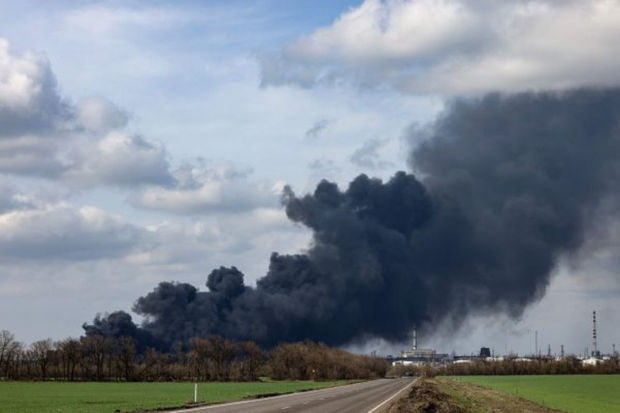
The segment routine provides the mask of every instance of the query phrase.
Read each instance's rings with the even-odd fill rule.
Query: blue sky
[[[6,199],[0,199],[0,220],[5,231],[0,279],[0,329],[12,330],[22,341],[80,334],[80,325],[99,312],[130,308],[133,301],[163,280],[178,280],[203,286],[209,269],[222,265],[238,265],[252,283],[264,273],[271,251],[296,252],[307,247],[311,234],[286,220],[277,198],[284,183],[303,194],[325,177],[344,185],[359,172],[385,178],[406,167],[411,142],[405,138],[409,127],[429,123],[452,97],[486,92],[617,84],[620,62],[609,51],[618,34],[620,5],[615,1],[576,2],[518,1],[495,4],[483,1],[270,1],[117,2],[113,1],[0,2],[0,92],[0,109],[24,121],[0,150],[0,184]],[[620,336],[604,338],[604,322],[619,322],[617,303],[597,292],[617,286],[603,274],[600,283],[588,284],[568,265],[560,267],[547,296],[519,321],[482,318],[448,341],[439,333],[427,344],[468,353],[485,344],[524,352],[530,349],[532,331],[556,324],[548,334],[555,341],[578,342],[572,352],[587,344],[587,327],[593,300],[599,300],[602,340],[620,340]],[[567,311],[581,322],[568,326],[559,323]],[[370,343],[392,352],[400,345]],[[563,303],[570,301],[576,304],[567,310]],[[584,17],[579,30],[573,23]]]

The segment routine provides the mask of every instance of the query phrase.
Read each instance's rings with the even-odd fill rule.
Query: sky
[[[86,1],[0,1],[0,329],[7,329],[23,341],[81,335],[81,325],[100,313],[121,309],[129,311],[134,301],[163,280],[189,282],[202,288],[212,268],[236,265],[251,285],[266,272],[271,251],[294,253],[308,249],[312,233],[287,219],[279,201],[282,188],[289,184],[298,194],[310,191],[324,178],[343,186],[360,173],[385,179],[399,170],[408,170],[408,155],[417,143],[407,131],[430,123],[453,98],[495,92],[620,85],[620,59],[616,54],[620,30],[620,1],[491,0],[241,1],[205,1],[149,2]],[[617,245],[591,239],[577,256],[561,258],[546,293],[517,320],[493,313],[468,320],[457,333],[438,325],[433,335],[419,338],[422,346],[468,354],[486,345],[500,352],[533,352],[535,330],[541,347],[580,353],[590,344],[591,310],[598,310],[600,350],[606,351],[619,342],[620,304],[618,300]],[[408,344],[372,340],[351,349],[395,354]]]

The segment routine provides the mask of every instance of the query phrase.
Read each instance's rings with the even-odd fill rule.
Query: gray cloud
[[[390,162],[384,161],[380,158],[379,150],[387,144],[388,140],[372,139],[368,139],[361,147],[354,151],[350,158],[351,162],[360,167],[368,169],[379,169],[388,167],[392,165]]]
[[[30,209],[37,207],[41,202],[37,199],[20,191],[13,185],[7,182],[0,181],[0,214],[4,213],[8,211]]]
[[[64,204],[49,204],[34,208],[13,210],[0,214],[0,257],[7,259],[66,260],[88,260],[105,258],[122,257],[138,244],[142,235],[141,229],[126,222],[120,218],[93,207],[74,208]]]
[[[54,137],[46,136],[39,136],[30,134],[0,140],[0,172],[19,175],[26,175],[50,178],[58,178],[67,168],[65,162],[61,159],[59,155],[61,151],[59,143]]]
[[[305,133],[305,138],[308,140],[312,140],[318,138],[324,131],[328,126],[330,123],[330,121],[326,119],[321,119],[314,123],[312,127],[308,129]]]
[[[279,53],[261,57],[262,85],[296,84],[302,87],[311,87],[317,84],[352,84],[362,88],[387,86],[409,93],[439,93],[452,94],[504,90],[564,88],[573,86],[612,85],[620,81],[620,58],[616,58],[615,41],[620,35],[620,1],[560,2],[551,0],[498,2],[451,0],[446,1],[366,0],[363,4],[344,13],[329,26],[323,27],[283,47]]]
[[[316,159],[308,163],[308,167],[314,174],[321,175],[331,175],[340,174],[341,170],[334,161],[327,159]]]

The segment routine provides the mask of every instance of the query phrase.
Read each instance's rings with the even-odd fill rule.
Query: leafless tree
[[[106,358],[110,356],[111,346],[112,343],[110,338],[97,335],[90,335],[92,336],[83,337],[81,341],[84,356],[91,366],[95,366],[95,376],[97,380],[102,380],[104,376],[104,367]]]
[[[263,357],[263,353],[259,346],[255,343],[251,341],[247,341],[239,344],[239,350],[241,361],[241,374],[243,379],[253,381],[257,379],[257,372]]]
[[[119,356],[125,380],[129,381],[133,379],[133,370],[135,359],[136,349],[134,340],[130,337],[121,337],[118,342]]]
[[[47,371],[48,365],[52,356],[53,343],[51,339],[37,341],[31,344],[30,349],[34,362],[38,367],[41,379],[44,380],[47,378]]]
[[[13,334],[6,330],[2,330],[0,333],[0,374],[9,379],[10,375],[11,366],[21,349],[21,344],[15,340],[15,338]]]

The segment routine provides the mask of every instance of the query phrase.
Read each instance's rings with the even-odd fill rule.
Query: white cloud
[[[289,46],[287,50],[291,55],[306,59],[326,61],[339,57],[360,63],[372,63],[380,59],[399,61],[407,61],[413,58],[423,63],[432,61],[437,57],[437,52],[470,53],[478,49],[486,31],[484,21],[466,6],[455,1],[442,1],[429,0],[407,1],[398,0],[384,3],[377,0],[370,0],[365,2],[358,8],[345,13],[329,27],[319,29],[309,36],[301,38]]]
[[[140,241],[141,230],[120,218],[93,207],[73,208],[65,203],[45,205],[41,207],[11,211],[0,214],[0,257],[12,259],[79,260],[87,260],[123,256]]]
[[[169,185],[174,181],[169,171],[167,152],[162,145],[125,131],[128,120],[128,114],[104,98],[88,98],[75,105],[63,101],[57,93],[55,80],[48,61],[43,57],[28,52],[20,54],[11,52],[7,41],[0,38],[0,141],[0,172],[18,175],[27,175],[65,181],[82,186],[111,185],[116,186],[137,186],[147,184]]]
[[[21,93],[30,96],[19,105],[12,103],[11,110],[24,113],[20,134],[0,139],[0,172],[16,175],[34,176],[80,188],[111,186],[142,189],[131,197],[132,205],[145,209],[157,210],[177,214],[238,213],[264,207],[278,206],[279,193],[268,182],[249,179],[249,173],[224,165],[207,166],[203,161],[185,164],[172,172],[168,152],[162,144],[144,138],[127,130],[128,114],[103,97],[91,97],[74,104],[62,102],[58,97],[48,61],[43,59],[21,62],[19,55],[8,53],[8,43],[5,42],[5,61],[0,60],[0,67],[9,67],[17,76],[28,77],[29,73],[48,72],[49,84],[42,82],[32,90],[50,89],[43,96],[54,97],[49,101],[66,111],[56,113],[48,123],[39,128],[28,114],[31,106],[36,108],[43,105],[35,92]],[[38,71],[30,68],[34,64]]]
[[[202,214],[215,212],[236,213],[252,210],[256,208],[277,205],[279,193],[277,189],[265,182],[257,182],[249,180],[249,172],[239,171],[228,165],[218,165],[210,166],[201,161],[191,164],[186,164],[177,170],[174,175],[177,182],[176,186],[169,188],[158,186],[153,186],[146,188],[131,198],[133,205],[141,208],[165,211],[177,214]]]
[[[257,208],[233,215],[224,213],[207,216],[188,224],[170,221],[147,227],[146,241],[126,258],[127,262],[139,268],[141,273],[156,272],[165,272],[183,277],[194,276],[200,284],[204,282],[204,275],[213,268],[222,265],[235,265],[246,273],[249,283],[265,274],[270,254],[274,251],[285,253],[295,253],[308,246],[310,234],[308,230],[290,222],[282,208]]]
[[[90,97],[79,102],[77,109],[77,117],[79,122],[83,127],[92,132],[101,132],[105,133],[115,129],[122,129],[127,125],[129,118],[128,114],[108,100],[100,97]]]
[[[46,176],[57,176],[64,167],[58,155],[59,147],[57,136],[60,132],[70,127],[72,115],[70,106],[60,98],[49,62],[44,56],[29,52],[17,53],[10,50],[8,41],[0,37],[0,172]]]
[[[0,261],[9,268],[33,265],[40,263],[64,262],[68,265],[85,261],[104,261],[127,272],[133,272],[137,278],[146,277],[152,282],[150,275],[158,274],[160,279],[166,279],[172,276],[198,276],[211,267],[240,263],[253,269],[254,274],[262,275],[270,253],[274,250],[294,252],[307,244],[307,231],[291,223],[281,207],[259,207],[233,215],[226,213],[213,213],[192,222],[165,221],[149,225],[133,223],[122,217],[92,206],[73,206],[66,202],[55,201],[52,196],[40,190],[35,193],[29,193],[10,183],[0,181]]]
[[[20,54],[12,53],[7,40],[0,38],[0,126],[0,137],[14,136],[26,131],[39,131],[55,127],[69,116],[68,108],[58,95],[56,87],[56,82],[47,59],[43,56],[29,52],[25,52]]]
[[[387,86],[410,93],[466,93],[493,90],[510,90],[571,87],[585,85],[610,85],[620,82],[620,60],[614,47],[620,35],[620,0],[568,1],[562,2],[547,0],[498,2],[452,0],[366,0],[363,4],[342,14],[332,25],[322,28],[285,46],[279,54],[262,57],[262,81],[263,85],[292,83],[307,87],[322,83],[351,83],[361,87]]]
[[[136,135],[130,135],[125,132],[113,131],[94,142],[85,142],[75,154],[72,166],[65,174],[66,178],[81,185],[90,185],[105,184],[121,186],[137,186],[145,184],[152,184],[167,185],[172,183],[173,179],[169,172],[169,167],[165,148],[160,144],[148,141]]]

